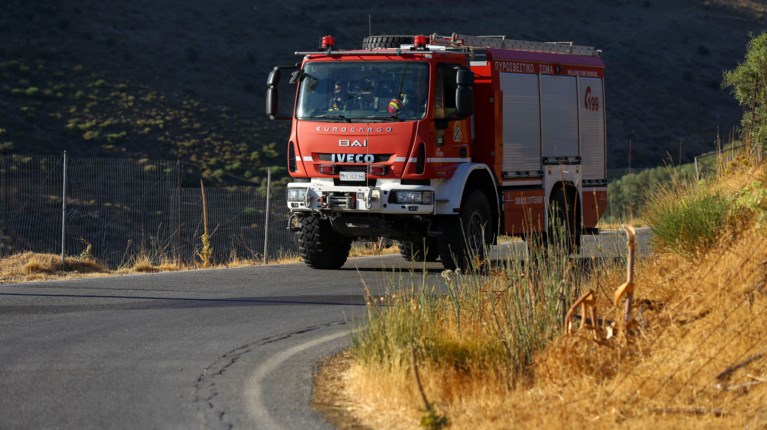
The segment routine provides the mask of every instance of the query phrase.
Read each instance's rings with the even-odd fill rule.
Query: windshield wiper
[[[351,122],[351,119],[343,115],[339,114],[335,115],[320,115],[310,118],[313,119],[319,119],[336,120],[340,120],[346,122]]]
[[[373,116],[368,116],[362,117],[360,118],[367,120],[373,120],[373,121],[377,120],[383,122],[389,122],[402,121],[402,119],[396,117],[388,116],[381,116],[371,115]]]

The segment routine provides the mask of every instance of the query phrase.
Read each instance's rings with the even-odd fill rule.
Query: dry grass
[[[384,239],[380,239],[376,241],[364,242],[357,242],[353,243],[350,253],[350,257],[359,257],[380,255],[395,254],[399,253],[397,243]]]
[[[159,263],[154,263],[157,260],[144,253],[133,258],[128,264],[121,267],[114,271],[114,273],[119,274],[146,273],[154,273],[170,271],[189,270],[195,267],[181,263],[178,263],[168,258],[159,258]]]
[[[767,345],[764,329],[767,323],[767,237],[759,231],[749,231],[731,247],[713,250],[703,259],[695,261],[672,255],[657,256],[640,264],[637,271],[637,298],[641,311],[641,329],[634,335],[597,342],[585,330],[569,338],[561,338],[536,357],[527,380],[513,388],[508,387],[503,378],[490,372],[469,374],[444,367],[419,368],[427,396],[440,413],[448,417],[451,428],[555,428],[588,426],[592,428],[612,428],[618,425],[633,428],[725,427],[760,428],[767,426]],[[342,377],[346,408],[355,419],[372,428],[416,428],[424,412],[410,360],[373,368],[351,358]],[[619,312],[609,303],[614,288],[600,288],[598,309],[615,320]],[[619,285],[624,274],[618,270],[604,275],[600,287]],[[722,377],[716,378],[732,367],[754,357],[758,358]]]
[[[130,263],[112,271],[95,260],[66,257],[64,266],[62,268],[60,256],[51,254],[42,254],[27,252],[0,259],[0,283],[12,283],[49,280],[70,279],[92,277],[152,273],[197,269],[199,267],[192,265],[179,264],[169,259],[160,259],[159,263],[155,263],[152,258],[142,255],[135,257]],[[241,267],[247,265],[256,265],[261,263],[250,260],[237,259],[215,267]]]
[[[133,258],[126,264],[112,271],[94,260],[67,257],[65,267],[61,266],[60,256],[52,254],[44,254],[25,252],[0,259],[0,283],[8,283],[104,276],[189,270],[195,270],[202,267],[192,264],[178,263],[170,258],[156,257],[145,254],[141,254]],[[398,253],[398,246],[383,247],[373,242],[354,243],[350,257],[380,255]],[[262,265],[262,259],[244,258],[233,254],[227,261],[215,264],[210,268],[231,268]],[[299,255],[285,254],[269,260],[267,264],[286,264],[297,263],[301,261]]]
[[[94,260],[69,257],[66,258],[63,266],[60,256],[52,254],[41,254],[26,252],[7,257],[0,260],[0,283],[9,282],[17,282],[95,276],[102,276],[109,273],[108,269]]]
[[[437,413],[447,417],[449,428],[463,429],[554,428],[736,428],[767,429],[767,285],[767,232],[762,224],[746,223],[743,231],[721,237],[718,243],[694,258],[667,253],[653,255],[637,263],[635,280],[638,328],[631,333],[596,342],[585,329],[569,337],[559,337],[535,357],[524,375],[510,386],[505,378],[492,369],[478,371],[470,363],[462,369],[420,361],[418,366],[427,399],[434,404]],[[320,374],[338,372],[340,405],[356,421],[371,428],[402,429],[417,428],[426,411],[414,375],[412,359],[405,357],[378,364],[349,355]],[[600,267],[582,287],[596,290],[599,316],[618,321],[620,312],[612,303],[612,294],[625,278],[625,266]],[[764,173],[748,169],[719,181],[717,189],[738,191]],[[340,428],[350,428],[340,419]]]

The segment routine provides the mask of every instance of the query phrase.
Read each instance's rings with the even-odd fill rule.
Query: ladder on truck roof
[[[449,36],[443,36],[435,34],[431,35],[430,45],[441,46],[452,48],[474,48],[485,49],[489,48],[504,49],[511,49],[529,51],[535,51],[551,53],[570,54],[593,56],[599,56],[602,52],[590,46],[576,45],[571,42],[545,42],[525,41],[510,39],[506,39],[506,36],[479,36],[463,35],[455,33]]]

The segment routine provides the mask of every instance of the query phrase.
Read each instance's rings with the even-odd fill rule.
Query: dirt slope
[[[631,139],[633,167],[659,165],[667,152],[677,159],[681,142],[685,160],[712,148],[718,126],[726,137],[741,113],[731,97],[719,88],[722,70],[734,67],[744,54],[749,34],[765,29],[765,2],[752,1],[665,1],[585,0],[576,4],[568,1],[462,2],[427,0],[419,2],[371,2],[363,6],[345,1],[265,3],[261,2],[194,0],[181,3],[164,0],[102,1],[90,0],[8,0],[0,20],[0,146],[2,152],[48,152],[68,149],[76,154],[190,159],[205,166],[207,176],[225,173],[251,178],[263,175],[258,166],[283,165],[285,126],[263,119],[264,78],[273,65],[295,62],[294,51],[314,48],[320,35],[335,34],[340,47],[355,48],[370,31],[377,34],[441,33],[504,34],[512,38],[539,40],[570,40],[602,49],[608,68],[607,86],[609,167],[620,170],[628,163],[628,143]]]

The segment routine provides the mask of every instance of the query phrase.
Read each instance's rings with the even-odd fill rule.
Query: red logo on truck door
[[[595,112],[599,110],[599,100],[597,96],[592,97],[591,95],[592,91],[590,86],[586,88],[584,100],[584,105],[585,109]]]

